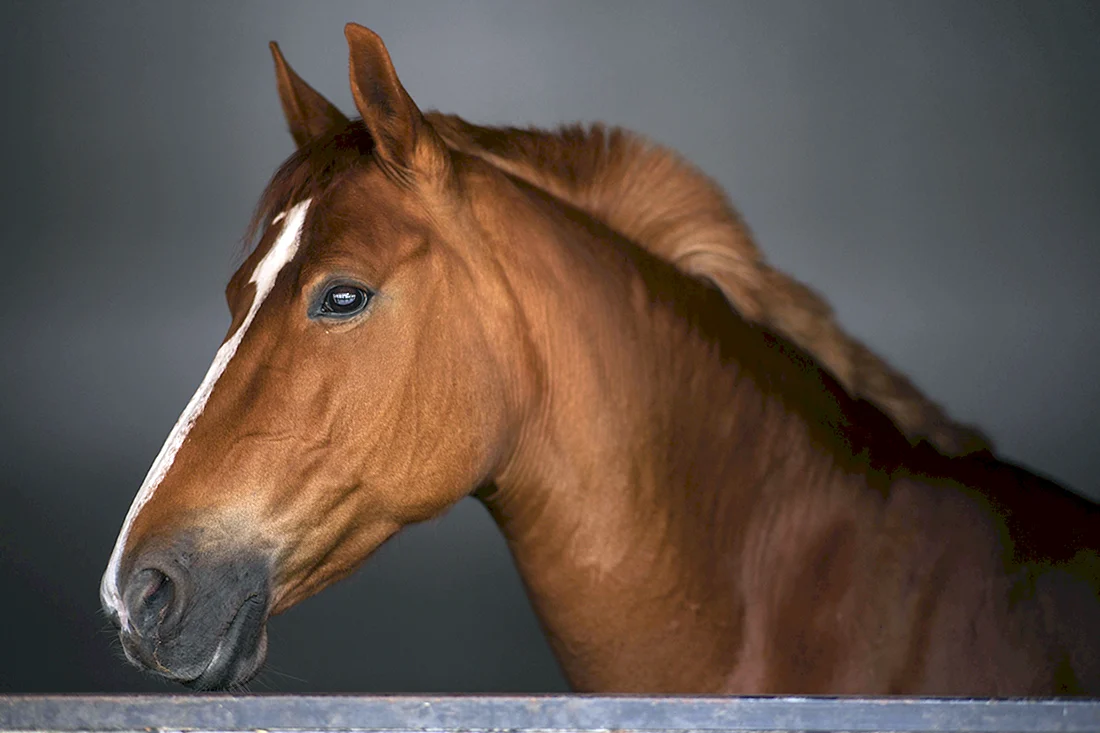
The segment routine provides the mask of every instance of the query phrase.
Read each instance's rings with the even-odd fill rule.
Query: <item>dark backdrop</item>
[[[228,324],[221,290],[236,261],[239,235],[266,178],[292,148],[280,115],[266,42],[275,38],[305,78],[350,111],[342,24],[353,19],[380,31],[416,101],[480,121],[541,124],[600,119],[636,128],[684,153],[728,188],[773,261],[826,293],[845,324],[904,370],[955,415],[985,427],[1007,455],[1096,495],[1100,294],[1095,286],[1100,265],[1100,6],[1086,2],[931,2],[614,2],[310,3],[298,2],[8,2],[0,5],[3,143],[0,295],[0,691],[166,689],[123,665],[98,610],[97,582],[126,509],[163,438],[199,381]],[[271,666],[255,690],[554,690],[564,688],[498,534],[478,506],[467,501],[443,520],[405,532],[353,577],[271,623]]]

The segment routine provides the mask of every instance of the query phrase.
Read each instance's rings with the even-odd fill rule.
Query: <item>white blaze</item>
[[[306,199],[273,219],[273,224],[285,219],[282,230],[274,243],[257,265],[250,279],[255,285],[255,293],[251,306],[240,327],[220,348],[200,385],[171,431],[145,478],[127,514],[101,583],[101,598],[103,605],[116,613],[123,628],[129,628],[128,612],[121,601],[118,576],[121,557],[133,522],[168,472],[178,452],[207,403],[216,383],[227,367],[259,309],[272,288],[280,271],[294,256],[298,248],[302,229],[310,201]]]

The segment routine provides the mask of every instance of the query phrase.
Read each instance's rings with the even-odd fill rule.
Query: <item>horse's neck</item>
[[[791,490],[824,491],[794,477],[811,475],[819,485],[835,478],[833,458],[813,442],[810,427],[782,396],[760,383],[734,354],[736,340],[756,349],[765,343],[761,334],[739,320],[718,293],[646,255],[620,250],[605,270],[598,259],[611,243],[591,243],[592,267],[607,278],[590,277],[568,293],[526,288],[554,301],[531,308],[560,318],[538,338],[546,375],[543,395],[523,427],[515,457],[486,502],[507,537],[538,611],[572,683],[580,689],[721,690],[737,659],[744,611],[739,575],[742,557],[757,504]],[[777,379],[797,391],[805,371],[778,351],[761,358],[779,361]],[[614,265],[615,257],[632,261],[625,274]]]

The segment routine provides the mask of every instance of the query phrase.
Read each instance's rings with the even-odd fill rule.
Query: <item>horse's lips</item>
[[[234,616],[218,643],[204,671],[197,677],[183,683],[195,690],[207,690],[224,689],[231,685],[245,683],[259,670],[264,654],[263,636],[265,632],[263,627],[265,604],[259,597],[254,596],[245,600]],[[236,657],[243,636],[249,632],[250,627],[258,630],[252,642],[253,648],[247,658]],[[249,666],[253,667],[241,675],[241,670]]]

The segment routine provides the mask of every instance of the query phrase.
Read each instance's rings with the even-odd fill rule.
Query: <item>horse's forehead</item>
[[[407,220],[419,218],[422,201],[413,190],[397,185],[375,166],[347,176],[332,186],[322,195],[317,197],[314,206],[318,221],[323,225],[328,222],[373,225],[396,219]]]
[[[292,260],[284,264],[301,275],[332,266],[340,267],[356,263],[378,266],[395,257],[401,258],[410,243],[422,244],[436,227],[436,218],[426,207],[424,198],[411,188],[397,183],[376,166],[363,166],[341,176],[310,196],[310,205],[301,223],[300,244]],[[234,276],[241,288],[248,289],[250,275],[278,243],[279,234],[294,206],[293,202],[272,218],[256,247]]]
[[[354,179],[331,190],[314,201],[311,211],[309,233],[304,239],[303,255],[307,261],[312,257],[333,254],[400,255],[405,242],[411,238],[423,240],[436,228],[435,217],[427,210],[423,198],[414,191],[403,189],[379,174]]]
[[[295,218],[295,222],[288,222],[287,216],[300,205],[292,202],[275,215],[264,229],[256,245],[241,264],[236,273],[235,277],[244,277],[243,285],[247,284],[258,268],[265,260],[269,260],[269,255],[274,255],[286,227],[291,224],[295,225],[298,229],[296,234],[300,236],[304,230],[304,220],[308,213],[308,204]]]
[[[246,293],[248,298],[230,297],[230,308],[241,316],[250,308],[260,288],[270,290],[278,276],[292,260],[299,256],[300,244],[305,232],[305,223],[312,207],[308,199],[290,205],[274,216],[264,230],[257,244],[233,274],[227,289],[227,295],[231,292]]]

